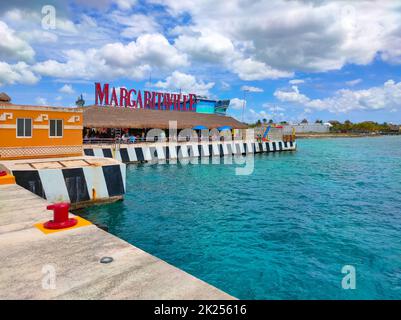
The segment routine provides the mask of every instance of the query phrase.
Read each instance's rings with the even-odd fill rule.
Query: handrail
[[[174,136],[171,140],[169,138],[165,138],[161,139],[158,136],[157,139],[152,140],[140,137],[141,138],[137,138],[133,141],[128,138],[83,138],[83,145],[113,145],[116,147],[121,144],[131,144],[144,143],[167,142],[211,142],[220,141],[221,137],[191,137],[187,136],[179,137]]]

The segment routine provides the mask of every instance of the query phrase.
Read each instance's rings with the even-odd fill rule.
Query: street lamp
[[[244,89],[243,92],[243,99],[242,114],[242,122],[244,122],[244,114],[246,102],[246,92],[250,92],[249,91],[248,89]]]

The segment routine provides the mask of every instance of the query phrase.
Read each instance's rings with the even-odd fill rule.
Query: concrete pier
[[[47,201],[19,186],[15,185],[0,185],[0,299],[234,299],[233,297],[173,266],[92,225],[49,234],[45,234],[34,226],[35,223],[43,222],[52,218],[52,213],[46,209]],[[114,261],[108,264],[103,264],[98,261],[105,256],[113,257]],[[56,277],[49,282],[53,269]]]
[[[79,156],[81,157],[56,158],[46,159],[31,159],[0,161],[0,170],[5,170],[11,173],[15,178],[17,184],[51,202],[60,202],[62,201],[71,203],[72,208],[80,208],[99,203],[104,203],[117,201],[123,199],[125,192],[126,170],[126,165],[115,159]]]
[[[236,155],[245,155],[261,153],[288,151],[292,151],[296,150],[296,142],[282,141],[267,141],[259,142],[252,140],[232,140],[234,141],[192,142],[182,142],[176,143],[160,142],[156,142],[128,144],[121,144],[117,147],[112,145],[85,145],[83,149],[85,155],[99,157],[114,158],[124,163],[130,163],[179,159],[204,157],[222,157]]]

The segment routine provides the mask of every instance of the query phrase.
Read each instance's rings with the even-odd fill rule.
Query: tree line
[[[374,133],[372,132],[381,133],[386,133],[400,131],[400,126],[398,125],[389,124],[385,122],[381,123],[370,121],[365,121],[357,123],[353,123],[347,120],[342,123],[338,121],[329,121],[332,125],[330,131],[334,132],[347,133],[351,132],[352,133]]]
[[[327,121],[333,126],[330,129],[331,132],[340,133],[385,133],[400,132],[400,125],[390,124],[386,122],[382,123],[371,121],[366,121],[354,123],[349,120],[342,122],[336,120]],[[251,127],[258,127],[264,125],[272,124],[275,122],[272,120],[262,119],[263,120],[258,120],[254,123],[248,125]],[[308,119],[304,119],[300,122],[303,124],[308,124]],[[289,122],[282,121],[277,124],[285,125]],[[313,123],[318,123],[323,124],[323,120],[317,120]]]

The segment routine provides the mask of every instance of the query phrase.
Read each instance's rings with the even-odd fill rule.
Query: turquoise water
[[[379,137],[375,138],[350,138],[298,140],[298,151],[256,155],[254,173],[248,176],[235,176],[235,165],[130,165],[127,169],[127,194],[124,202],[86,209],[89,213],[86,217],[95,222],[108,225],[109,231],[142,249],[196,276],[241,299],[401,299],[401,137]],[[353,265],[356,270],[356,290],[344,290],[341,286],[342,275],[341,270],[344,265]]]

